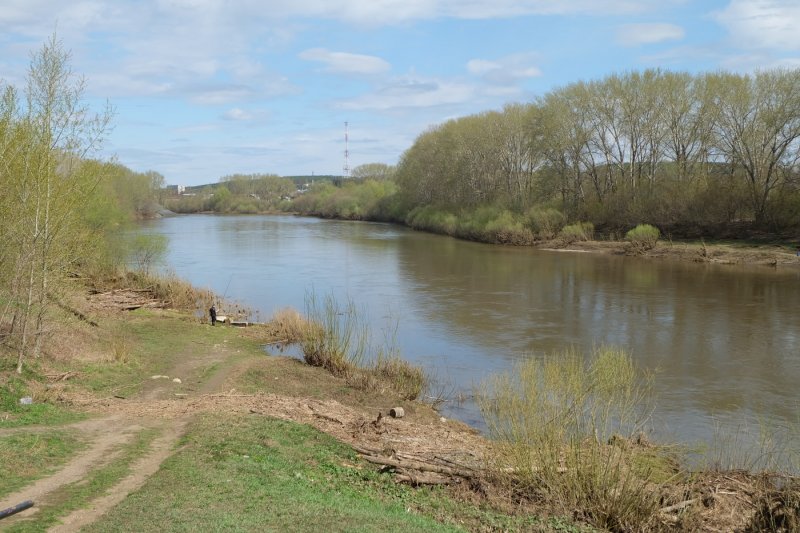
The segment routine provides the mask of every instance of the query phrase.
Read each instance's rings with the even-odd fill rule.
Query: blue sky
[[[234,173],[341,174],[344,161],[344,121],[349,121],[350,168],[370,162],[394,163],[424,129],[451,118],[531,100],[549,90],[575,81],[597,79],[614,72],[655,67],[693,72],[722,69],[743,72],[775,67],[800,67],[800,0],[106,0],[0,0],[0,78],[21,88],[30,56],[54,30],[72,56],[72,69],[87,78],[86,100],[99,109],[107,99],[115,109],[114,127],[104,146],[104,154],[137,171],[155,170],[164,174],[168,183],[189,185],[213,182]]]

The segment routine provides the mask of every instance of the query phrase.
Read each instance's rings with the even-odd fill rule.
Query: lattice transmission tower
[[[348,123],[347,121],[344,123],[345,127],[345,132],[344,136],[345,140],[344,160],[343,171],[343,178],[350,178],[349,150],[349,146]]]

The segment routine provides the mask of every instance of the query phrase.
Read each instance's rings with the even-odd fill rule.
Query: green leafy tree
[[[53,35],[32,58],[25,90],[25,106],[20,105],[16,89],[5,88],[1,114],[4,127],[1,143],[3,154],[2,185],[10,194],[10,204],[4,206],[4,214],[16,222],[3,227],[1,237],[11,245],[3,258],[5,268],[10,274],[2,291],[7,295],[0,323],[9,324],[3,342],[14,344],[17,352],[17,372],[21,372],[27,353],[38,354],[45,331],[46,308],[56,297],[60,281],[81,259],[84,248],[90,239],[81,210],[84,200],[92,195],[101,178],[96,166],[85,163],[99,148],[108,129],[112,113],[108,107],[99,114],[92,113],[83,103],[84,80],[73,74],[69,66],[69,54],[63,50],[60,42]]]

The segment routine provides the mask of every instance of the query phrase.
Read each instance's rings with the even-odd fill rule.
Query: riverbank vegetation
[[[443,419],[428,406],[412,400],[396,387],[363,388],[347,371],[338,375],[295,358],[264,355],[263,344],[300,338],[321,326],[308,316],[285,309],[261,327],[213,327],[192,312],[169,310],[166,303],[134,308],[114,294],[76,286],[72,303],[84,318],[61,308],[59,321],[69,325],[71,352],[45,350],[18,379],[4,369],[1,377],[14,385],[3,398],[0,428],[36,424],[53,456],[37,444],[23,450],[6,448],[22,442],[20,435],[0,433],[0,455],[18,458],[29,467],[0,484],[0,494],[17,490],[26,481],[44,477],[94,447],[92,427],[102,428],[102,434],[130,436],[115,444],[121,455],[105,467],[101,462],[86,471],[88,482],[56,488],[52,497],[36,501],[46,512],[11,524],[17,530],[55,524],[76,509],[87,506],[137,471],[167,430],[179,424],[180,445],[163,454],[165,462],[93,527],[100,531],[136,521],[143,530],[170,529],[170,523],[225,524],[235,523],[297,524],[299,530],[323,527],[335,516],[355,529],[376,527],[443,528],[477,531],[582,531],[594,527],[613,531],[780,528],[798,518],[796,479],[773,468],[749,472],[730,462],[701,469],[687,467],[682,449],[648,441],[649,380],[621,349],[601,348],[588,358],[573,351],[527,360],[512,372],[487,380],[477,395],[492,440],[485,440],[463,425]],[[318,300],[316,320],[329,325],[327,336],[340,336],[350,326],[330,323],[347,307]],[[242,504],[264,500],[303,509],[312,493],[315,512],[275,513],[275,505]],[[103,415],[132,418],[130,429],[108,433]],[[328,509],[349,494],[365,503],[347,512]],[[193,487],[192,496],[162,497],[164,487]],[[404,419],[387,418],[390,407],[405,407]],[[322,345],[340,347],[348,342],[329,338]],[[428,478],[412,468],[427,468],[438,473]],[[208,502],[208,512],[197,512],[197,499]],[[31,396],[33,405],[19,405],[19,396]]]
[[[156,237],[129,238],[124,232],[130,222],[156,215],[165,180],[158,172],[136,173],[118,164],[91,159],[97,154],[110,127],[114,109],[108,107],[95,114],[83,101],[84,81],[71,71],[68,55],[54,36],[33,56],[25,90],[21,92],[12,85],[1,86],[0,115],[0,214],[4,221],[0,229],[0,348],[5,356],[15,355],[17,372],[21,374],[27,360],[41,356],[44,344],[59,330],[51,321],[54,309],[68,306],[69,287],[75,280],[87,275],[112,278],[131,261],[145,268],[165,245]]]
[[[350,386],[360,390],[382,393],[388,391],[404,400],[419,400],[429,385],[429,378],[421,368],[411,364],[400,356],[395,337],[391,336],[378,345],[364,322],[364,314],[358,310],[352,301],[340,302],[331,295],[321,298],[311,292],[306,298],[305,317],[293,310],[286,310],[276,313],[267,326],[272,336],[278,339],[282,348],[292,344],[300,346],[304,361],[311,366],[323,368],[335,376],[343,378]]]
[[[719,72],[695,75],[657,70],[610,75],[601,80],[574,83],[547,93],[530,103],[509,105],[503,109],[452,120],[424,131],[401,157],[389,185],[375,179],[355,180],[334,190],[332,185],[315,190],[286,207],[298,212],[330,217],[396,221],[414,228],[492,243],[532,244],[558,237],[564,227],[567,239],[575,237],[573,224],[591,223],[600,238],[619,241],[639,224],[649,224],[671,239],[742,239],[793,244],[800,221],[800,94],[800,70],[769,70],[750,75]]]
[[[687,499],[680,485],[688,480],[666,447],[651,445],[644,436],[649,417],[650,387],[651,378],[637,371],[629,355],[617,349],[598,348],[588,359],[573,351],[523,362],[511,373],[498,376],[487,382],[479,395],[479,405],[496,445],[491,467],[496,476],[533,499],[544,500],[561,509],[579,509],[586,520],[598,526],[615,531],[654,529],[661,521],[660,508]]]

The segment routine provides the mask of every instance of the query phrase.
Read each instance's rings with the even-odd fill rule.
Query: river
[[[780,433],[782,428],[798,426],[800,396],[800,270],[696,264],[587,253],[567,253],[466,242],[386,224],[324,220],[289,216],[231,216],[191,215],[149,222],[143,231],[165,234],[170,240],[165,264],[181,277],[254,308],[263,319],[285,306],[302,311],[307,294],[334,295],[339,301],[350,299],[365,313],[377,338],[396,327],[403,357],[426,368],[451,398],[470,397],[474,385],[491,373],[510,370],[516,361],[574,347],[585,352],[598,345],[620,346],[632,354],[639,366],[656,372],[657,407],[653,418],[657,436],[692,443],[709,442],[722,431],[730,437],[742,429]],[[480,416],[471,401],[445,403],[444,413],[481,427]]]

